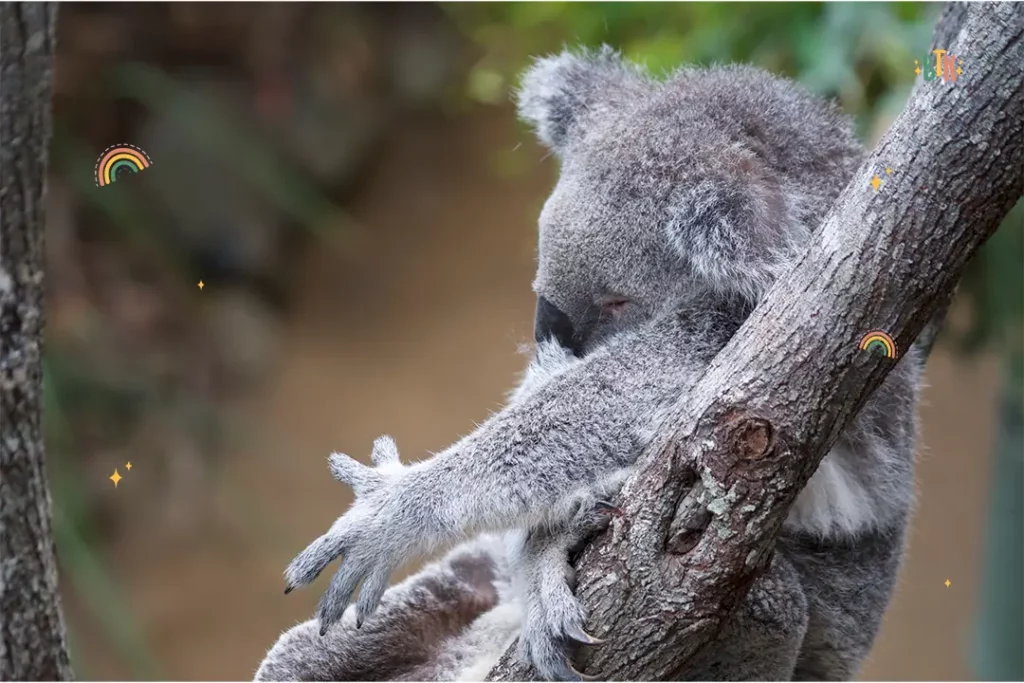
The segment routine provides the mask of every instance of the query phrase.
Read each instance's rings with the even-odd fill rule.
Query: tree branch
[[[934,30],[930,49],[948,49],[958,37],[964,25],[967,14],[967,4],[963,2],[950,2],[945,5]],[[939,305],[935,313],[916,340],[915,344],[920,351],[919,358],[919,364],[923,370],[936,341],[944,326],[946,317],[950,307],[956,295],[958,288],[954,288]],[[923,78],[919,77],[915,89],[926,87]]]
[[[809,250],[773,289],[676,409],[666,428],[638,460],[636,471],[623,489],[620,503],[628,521],[591,543],[578,562],[578,595],[591,614],[591,630],[607,642],[581,652],[584,669],[606,680],[666,680],[684,674],[688,660],[714,636],[770,560],[776,537],[790,506],[846,425],[894,365],[890,359],[858,351],[858,340],[869,329],[886,329],[902,349],[907,349],[952,293],[968,260],[1024,192],[1024,42],[1024,8],[1009,2],[968,5],[960,19],[952,11],[943,31],[962,18],[963,30],[946,47],[965,58],[964,73],[953,83],[933,82],[916,90],[906,108],[836,202]],[[690,503],[687,463],[693,463],[703,502],[715,502],[710,523],[697,541],[666,551],[674,517]],[[511,656],[510,648],[489,675],[491,680],[534,680],[537,674]],[[876,168],[890,166],[896,173],[879,193],[868,185]]]
[[[967,2],[950,2],[945,5],[933,32],[932,49],[948,49],[960,34],[967,16]]]
[[[51,503],[45,475],[41,409],[43,326],[43,203],[51,127],[50,101],[52,96],[56,3],[1,3],[0,8],[0,680],[66,680],[72,678],[57,590],[57,570],[51,524]]]

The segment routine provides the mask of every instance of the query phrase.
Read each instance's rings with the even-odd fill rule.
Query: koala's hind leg
[[[379,609],[356,629],[354,606],[348,609],[340,622],[321,637],[317,619],[309,620],[283,633],[265,657],[254,678],[258,681],[320,681],[453,680],[462,668],[473,665],[474,648],[499,646],[512,639],[519,627],[518,614],[505,614],[511,610],[504,605],[496,609],[508,589],[508,567],[503,539],[485,536],[457,548],[386,592]]]
[[[852,680],[869,652],[881,625],[882,618],[895,586],[904,542],[903,525],[898,525],[890,529],[862,534],[855,539],[825,542],[806,537],[782,536],[778,545],[800,572],[809,606],[810,621],[807,635],[802,646],[794,677],[798,681],[825,680]]]
[[[792,680],[808,624],[808,603],[801,585],[799,574],[785,556],[776,551],[770,569],[756,581],[739,607],[716,640],[709,643],[680,674],[676,680],[721,681],[785,681]]]

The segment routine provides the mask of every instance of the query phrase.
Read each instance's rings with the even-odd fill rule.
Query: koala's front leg
[[[628,468],[653,435],[654,427],[694,374],[677,344],[679,316],[668,316],[633,336],[626,334],[559,372],[544,383],[486,421],[474,433],[428,460],[404,467],[390,438],[375,445],[372,468],[341,454],[332,455],[331,466],[335,477],[352,485],[357,497],[353,505],[329,530],[298,555],[286,571],[288,589],[310,583],[334,558],[345,556],[320,606],[321,627],[324,631],[339,618],[358,587],[357,615],[359,622],[374,610],[386,587],[390,573],[403,562],[476,533],[522,528],[567,519],[564,503],[576,490],[597,484]],[[654,379],[642,372],[651,366],[662,369]]]
[[[569,652],[576,644],[596,645],[602,642],[585,631],[586,612],[574,595],[575,572],[570,562],[572,554],[597,533],[605,529],[612,517],[622,513],[612,504],[587,492],[574,498],[575,512],[567,524],[554,528],[538,527],[529,531],[512,550],[513,562],[517,569],[514,580],[525,609],[524,625],[518,641],[518,656],[535,667],[545,680],[579,681],[583,678],[570,661]]]

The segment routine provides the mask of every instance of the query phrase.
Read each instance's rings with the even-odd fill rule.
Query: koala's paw
[[[575,500],[574,509],[569,521],[566,536],[567,541],[566,546],[571,556],[579,551],[596,535],[606,530],[613,518],[622,517],[623,511],[610,502],[588,493],[579,495]]]
[[[576,598],[572,594],[566,581],[563,579],[545,587],[530,601],[519,640],[518,655],[525,662],[531,663],[545,680],[570,681],[590,680],[591,679],[575,669],[569,657],[570,648],[575,644],[596,645],[602,642],[584,631],[585,611]]]
[[[357,496],[355,503],[327,532],[312,543],[296,557],[285,571],[286,585],[285,593],[312,582],[331,561],[344,554],[344,558],[322,599],[318,609],[321,635],[325,634],[330,626],[340,620],[358,585],[360,590],[356,605],[356,628],[376,609],[387,586],[390,575],[411,550],[417,534],[415,529],[406,528],[415,515],[403,514],[403,480],[407,468],[401,465],[395,443],[390,437],[384,436],[375,441],[372,453],[373,468],[337,452],[330,457],[330,468],[335,478],[350,485]]]
[[[594,534],[606,528],[612,516],[622,515],[619,510],[607,502],[586,494],[575,501],[575,510],[566,528],[557,534],[533,542],[527,552],[525,597],[526,613],[518,650],[519,656],[525,661],[530,662],[546,680],[578,681],[592,679],[574,668],[569,657],[570,650],[577,645],[599,645],[602,641],[587,633],[584,628],[586,616],[585,610],[573,594],[576,573],[568,562],[568,555]]]

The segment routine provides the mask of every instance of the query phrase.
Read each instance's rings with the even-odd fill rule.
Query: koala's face
[[[534,287],[538,300],[535,334],[537,341],[553,337],[580,357],[617,332],[640,324],[661,312],[665,305],[682,295],[688,283],[686,269],[659,228],[665,208],[653,194],[638,196],[630,179],[620,172],[590,173],[592,157],[581,149],[577,158],[563,163],[561,179],[546,203],[539,219],[539,258]]]
[[[652,81],[607,48],[596,53],[570,54],[540,60],[525,74],[519,96],[519,115],[534,126],[540,141],[556,153],[561,162],[560,177],[539,218],[539,265],[533,288],[538,296],[535,336],[538,341],[552,337],[581,357],[615,333],[642,324],[692,295],[740,300],[754,306],[805,243],[863,154],[844,117],[794,84],[748,66],[685,71],[664,82]]]

